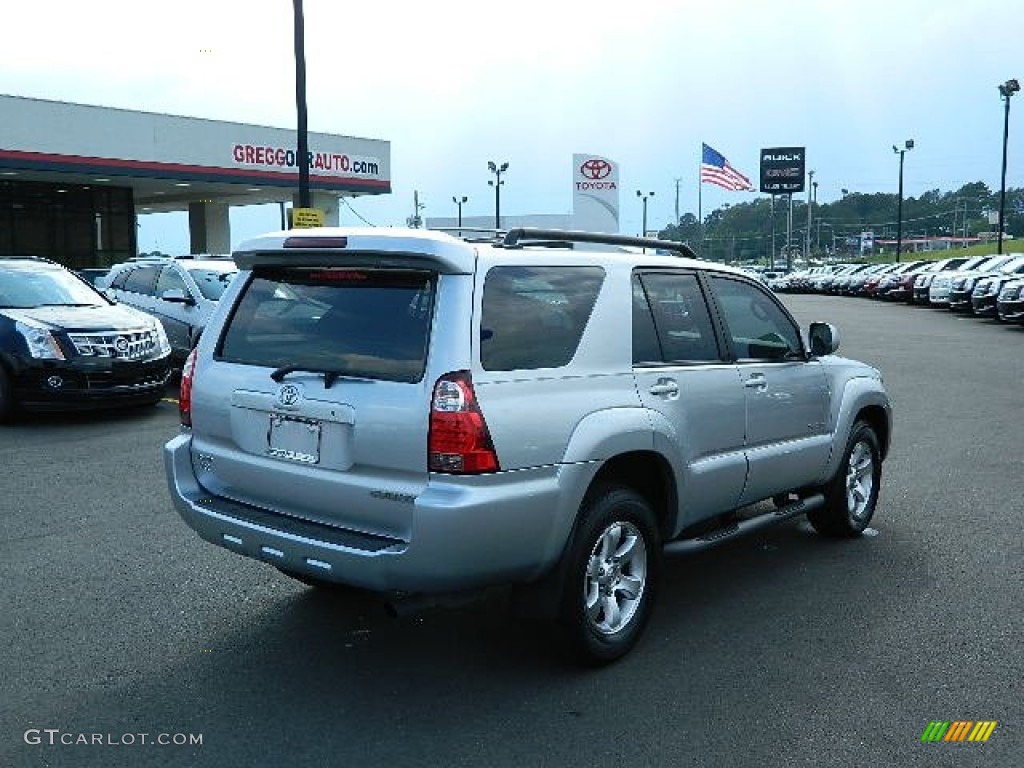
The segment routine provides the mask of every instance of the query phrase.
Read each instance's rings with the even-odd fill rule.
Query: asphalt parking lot
[[[374,602],[316,593],[264,566],[207,545],[180,521],[168,499],[159,449],[178,430],[175,404],[116,415],[39,415],[0,430],[0,619],[3,629],[0,765],[7,766],[774,766],[1019,766],[1024,752],[1024,470],[1024,330],[922,308],[819,296],[783,296],[802,324],[822,318],[840,326],[842,353],[880,367],[895,407],[895,431],[872,535],[850,542],[823,541],[800,520],[702,554],[668,561],[660,603],[645,638],[629,657],[608,669],[582,672],[549,652],[544,632],[508,618],[500,597],[467,607],[393,619]],[[923,730],[934,720],[998,721],[986,743],[921,743]],[[202,739],[202,744],[154,744],[160,735]]]

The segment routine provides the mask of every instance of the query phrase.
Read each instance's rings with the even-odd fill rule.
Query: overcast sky
[[[913,137],[917,147],[905,157],[905,191],[909,196],[979,180],[998,190],[1004,109],[996,87],[1009,78],[1024,79],[1020,42],[1024,17],[1019,0],[794,0],[783,4],[752,0],[595,2],[520,0],[514,3],[305,0],[309,130],[390,141],[393,195],[351,200],[352,207],[375,225],[401,224],[412,211],[412,190],[419,190],[425,216],[454,216],[453,195],[468,195],[465,216],[494,213],[486,161],[510,162],[502,195],[503,214],[568,213],[571,208],[571,157],[574,152],[602,154],[621,163],[623,232],[638,232],[641,212],[634,190],[655,191],[648,208],[650,227],[667,224],[673,217],[676,178],[680,178],[681,211],[696,211],[700,142],[709,143],[756,182],[760,147],[807,146],[808,168],[816,171],[819,203],[837,199],[842,188],[862,192],[896,192],[898,164],[891,147]],[[4,4],[0,93],[289,128],[295,125],[292,7],[290,0],[34,1]],[[188,251],[184,214],[142,218],[140,250]],[[1024,99],[1016,98],[1011,116],[1008,186],[1024,186]],[[232,214],[234,246],[241,238],[279,226],[276,205]],[[703,211],[756,197],[703,185]],[[343,205],[342,224],[359,223]]]

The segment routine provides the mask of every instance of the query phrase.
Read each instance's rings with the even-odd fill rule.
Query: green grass
[[[947,250],[923,251],[916,252],[903,250],[900,261],[937,260],[956,257],[970,257],[982,255],[995,255],[997,251],[997,242],[993,241],[970,246],[966,248],[954,248]],[[889,263],[895,260],[895,251],[891,250],[881,255],[873,255],[865,259],[855,259],[850,263]],[[1003,254],[1024,253],[1024,240],[1003,240]]]

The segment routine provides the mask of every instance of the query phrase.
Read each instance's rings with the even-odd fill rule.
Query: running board
[[[815,494],[749,519],[734,521],[721,528],[690,538],[677,539],[666,543],[663,550],[666,555],[687,554],[705,550],[722,543],[745,535],[823,506],[825,501],[823,494]]]

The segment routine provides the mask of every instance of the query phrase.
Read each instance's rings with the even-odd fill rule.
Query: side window
[[[714,276],[710,281],[737,358],[741,360],[782,360],[801,355],[803,350],[799,330],[778,304],[765,290],[741,280]]]
[[[162,296],[165,291],[172,290],[181,290],[187,298],[190,294],[184,280],[175,268],[171,266],[167,266],[162,270],[157,281],[155,294],[158,297]]]
[[[152,295],[154,290],[154,285],[160,268],[156,266],[150,266],[146,267],[141,267],[131,272],[124,284],[123,290],[134,293],[146,295]]]
[[[123,269],[113,279],[109,287],[114,289],[123,290],[126,281],[130,274],[136,270],[132,269]]]
[[[641,365],[645,363],[662,363],[663,359],[656,329],[646,293],[638,275],[634,275],[632,281],[632,331],[633,361],[634,365]]]
[[[483,288],[481,326],[481,363],[484,370],[503,371],[562,367],[567,365],[575,354],[604,279],[604,270],[599,267],[510,267],[494,267],[488,272]]]
[[[640,278],[653,319],[661,352],[661,359],[665,362],[680,363],[697,363],[718,362],[721,358],[709,311],[696,275],[689,273],[644,273]],[[638,327],[634,324],[634,345]],[[638,297],[634,290],[634,308]],[[634,309],[634,321],[636,324],[636,313]]]

